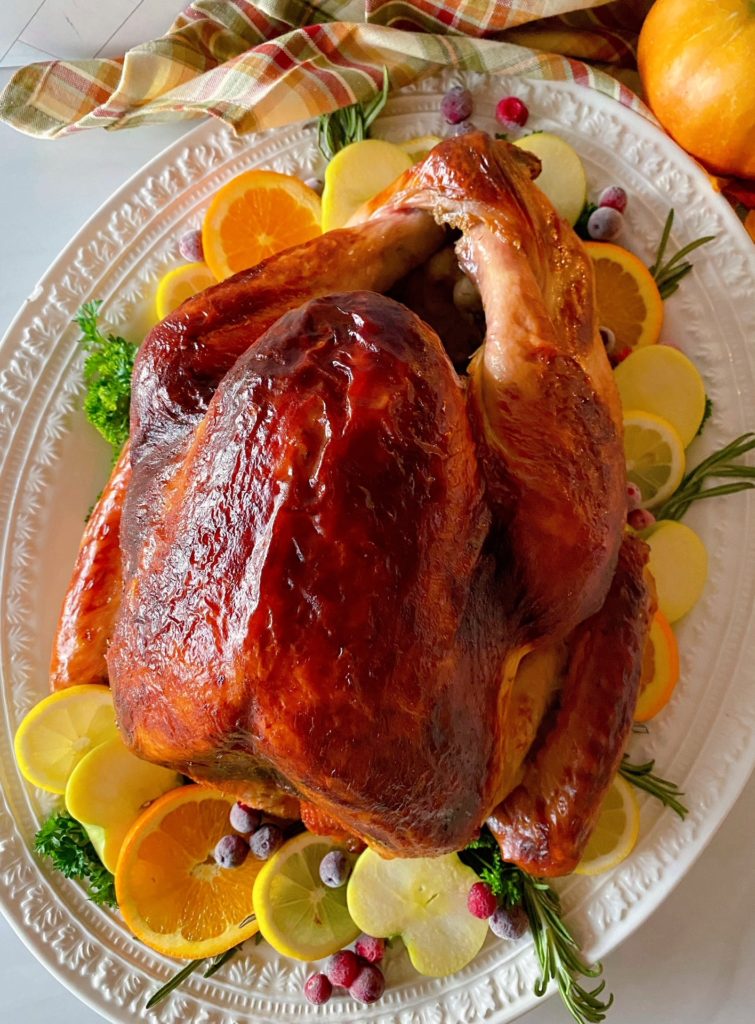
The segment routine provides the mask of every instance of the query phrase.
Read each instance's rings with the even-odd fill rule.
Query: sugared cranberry
[[[351,864],[346,855],[341,850],[332,850],[322,858],[319,868],[319,876],[323,883],[330,888],[339,888],[345,884],[351,872]]]
[[[469,892],[467,900],[467,905],[468,909],[472,915],[480,919],[488,919],[494,912],[498,906],[496,898],[488,885],[483,882],[478,882],[473,884]]]
[[[525,911],[520,905],[510,908],[500,907],[489,917],[489,926],[492,932],[498,937],[511,940],[519,939],[528,926],[528,919]]]
[[[526,124],[529,116],[529,112],[527,107],[522,100],[515,96],[507,96],[499,101],[496,107],[496,119],[503,125],[509,127],[517,126],[521,127]]]
[[[378,1000],[384,992],[385,984],[383,975],[379,968],[372,964],[362,965],[355,980],[348,990],[351,996],[361,1002],[369,1004]]]
[[[305,983],[304,990],[305,995],[308,1001],[316,1005],[320,1005],[326,1003],[330,998],[332,994],[332,984],[324,974],[320,973],[311,975]]]
[[[201,231],[197,229],[193,229],[183,234],[179,240],[178,245],[180,255],[189,262],[204,262],[204,257]]]
[[[454,86],[445,93],[441,102],[441,113],[447,123],[451,125],[455,125],[465,121],[471,116],[473,105],[471,93],[466,89],[460,86]]]
[[[385,940],[382,938],[378,938],[362,934],[357,940],[355,944],[355,950],[358,956],[369,963],[378,963],[383,959],[385,952]]]
[[[643,530],[652,525],[656,522],[655,516],[648,510],[640,508],[636,508],[629,512],[628,517],[628,523],[634,529],[639,531]]]
[[[621,213],[625,211],[628,199],[626,191],[621,186],[612,186],[603,190],[600,195],[598,201],[599,207],[609,207]]]
[[[238,832],[244,835],[249,835],[254,832],[261,825],[261,813],[257,810],[241,802],[237,802],[232,807],[229,814],[229,820],[232,827]]]
[[[610,328],[603,326],[599,326],[599,332],[606,351],[609,356],[615,352],[616,344],[616,337],[614,332]]]
[[[448,137],[458,137],[477,130],[476,126],[472,121],[467,119],[450,126],[447,132]]]
[[[610,241],[616,238],[622,230],[623,224],[623,216],[616,210],[608,206],[595,209],[590,215],[587,222],[587,232],[591,239],[601,241]]]
[[[356,979],[362,966],[356,954],[350,950],[342,950],[329,957],[324,968],[325,974],[332,985],[349,989]]]
[[[627,499],[629,512],[640,507],[642,501],[642,497],[640,489],[635,483],[627,483]]]
[[[324,179],[312,177],[314,178],[307,178],[304,183],[307,186],[319,195],[322,194],[324,187]]]
[[[283,841],[283,835],[281,830],[277,826],[267,824],[262,826],[251,836],[249,844],[252,854],[257,858],[263,860],[269,859],[275,851],[279,848]]]
[[[231,868],[240,866],[245,860],[249,852],[249,845],[243,837],[235,834],[229,834],[221,838],[216,845],[213,856],[217,863],[224,868]]]

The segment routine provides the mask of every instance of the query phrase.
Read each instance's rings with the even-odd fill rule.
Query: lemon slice
[[[623,861],[634,848],[639,834],[640,820],[640,810],[631,785],[617,774],[604,800],[599,817],[581,860],[575,869],[576,874],[591,876],[600,874],[613,868]]]
[[[470,889],[479,879],[475,872],[461,862],[455,853],[433,858],[385,859],[368,849],[359,857],[348,884],[348,908],[360,930],[377,937],[401,936],[413,965],[420,974],[437,978],[458,972],[476,956],[483,944],[488,930],[488,922],[471,915],[467,905]]]
[[[440,136],[429,134],[412,138],[404,142],[397,143],[398,147],[405,151],[410,157],[413,162],[417,162],[427,156],[430,151],[443,140]]]
[[[14,744],[18,767],[26,779],[35,786],[59,794],[64,794],[70,775],[80,760],[99,744],[118,735],[111,695],[108,687],[96,685],[79,685],[56,692],[45,698],[24,717],[16,733]]]
[[[700,598],[707,580],[708,564],[707,551],[700,537],[689,527],[679,522],[661,520],[646,538],[650,551],[648,567],[656,582],[658,606],[671,624],[686,615]]]
[[[182,775],[138,758],[128,749],[121,738],[117,736],[97,746],[78,763],[69,777],[65,793],[65,801],[68,812],[83,825],[105,867],[115,874],[119,852],[127,833],[142,811],[159,796],[182,785]]]
[[[575,149],[558,136],[547,132],[538,132],[516,140],[513,145],[532,153],[541,160],[541,171],[534,182],[548,198],[558,213],[572,225],[576,223],[585,204],[587,192],[586,176],[582,162]]]
[[[179,266],[169,271],[163,276],[158,285],[155,299],[157,316],[160,321],[166,317],[185,301],[196,294],[217,283],[216,279],[205,263],[195,262]]]
[[[336,952],[354,940],[361,932],[350,916],[346,901],[346,886],[331,889],[320,880],[319,867],[324,856],[337,846],[324,838],[305,831],[284,844],[263,867],[254,883],[253,902],[260,931],[264,939],[280,953],[301,960],[316,960]]]
[[[628,480],[639,488],[641,495],[641,507],[652,508],[661,504],[675,492],[683,477],[685,469],[684,445],[674,427],[666,420],[651,413],[632,410],[624,414],[624,445]]]
[[[414,163],[412,157],[399,146],[382,140],[368,139],[347,146],[336,154],[326,168],[322,201],[322,230],[326,231],[344,226],[360,206],[383,190]]]
[[[636,350],[619,364],[615,371],[615,379],[624,408],[645,411],[662,417],[674,427],[684,447],[688,446],[696,434],[705,413],[705,389],[702,377],[694,365],[683,353],[667,345],[651,345]]]

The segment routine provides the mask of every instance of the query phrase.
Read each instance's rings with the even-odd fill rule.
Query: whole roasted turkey
[[[541,876],[566,873],[576,865],[619,761],[631,725],[653,597],[643,542],[625,533],[626,485],[618,398],[598,330],[590,261],[576,236],[532,182],[538,163],[522,150],[475,132],[443,143],[354,217],[350,225],[280,254],[189,300],[151,332],[139,352],[133,379],[131,439],[87,528],[62,616],[53,659],[53,685],[110,680],[122,733],[133,751],[282,815],[301,815],[314,830],[357,836],[387,855],[430,856],[463,848],[487,820],[508,859]],[[459,281],[483,308],[460,317],[449,297]]]

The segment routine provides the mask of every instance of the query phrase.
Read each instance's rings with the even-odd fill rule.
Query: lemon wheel
[[[630,854],[636,843],[639,834],[640,820],[639,806],[630,784],[619,775],[617,775],[607,793],[598,819],[581,860],[575,870],[576,874],[591,876],[600,874],[617,866]]]
[[[188,299],[217,283],[216,279],[205,263],[195,262],[176,267],[167,272],[161,279],[157,288],[155,300],[157,318],[161,321]]]
[[[624,445],[628,480],[640,489],[642,507],[650,509],[659,506],[675,492],[684,476],[685,462],[684,446],[674,427],[666,420],[656,415],[635,410],[624,413]]]

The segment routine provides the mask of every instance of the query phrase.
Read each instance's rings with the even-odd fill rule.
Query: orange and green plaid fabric
[[[45,62],[17,70],[0,97],[0,118],[21,131],[41,138],[54,138],[93,127],[115,129],[208,115],[223,119],[241,134],[303,120],[373,96],[382,84],[382,67],[387,67],[393,89],[448,67],[491,73],[573,81],[593,87],[652,117],[632,90],[618,78],[632,75],[637,31],[652,0],[418,0],[194,0],[161,38],[138,45],[120,58]],[[610,76],[604,69],[612,65],[621,70]]]

